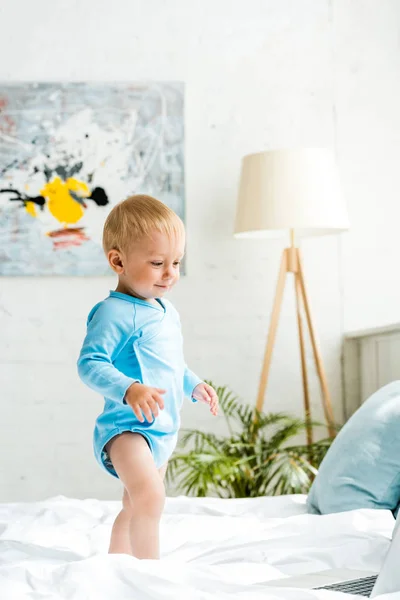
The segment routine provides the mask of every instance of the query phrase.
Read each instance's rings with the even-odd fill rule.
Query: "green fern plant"
[[[228,436],[221,436],[196,429],[185,430],[178,446],[169,463],[167,474],[167,482],[176,484],[184,494],[201,497],[215,495],[222,498],[235,498],[298,493],[307,493],[317,472],[318,467],[330,446],[332,439],[323,439],[310,445],[300,444],[290,444],[294,437],[304,432],[307,422],[284,413],[263,414],[243,403],[225,386],[216,388],[212,383],[207,382],[215,388],[219,397],[220,410],[226,421]],[[189,446],[190,450],[182,451]],[[317,422],[312,426],[320,426]]]

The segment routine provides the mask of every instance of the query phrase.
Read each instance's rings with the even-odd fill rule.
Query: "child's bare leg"
[[[132,508],[127,490],[124,488],[123,496],[122,500],[123,508],[117,516],[114,522],[111,534],[109,549],[108,553],[113,553],[133,555],[131,543],[130,539],[129,526],[131,518],[131,514]],[[165,463],[158,471],[162,480],[164,480],[168,463]]]
[[[159,558],[159,524],[165,500],[165,490],[161,475],[157,470],[150,450],[145,439],[139,434],[127,432],[116,437],[108,444],[107,449],[114,467],[125,487],[123,499],[123,509],[117,517],[113,527],[109,553],[128,553],[138,558]]]
[[[113,553],[133,555],[132,548],[130,540],[129,527],[131,517],[130,515],[131,509],[130,500],[126,489],[124,488],[123,496],[122,500],[123,508],[117,516],[114,522],[112,530],[109,548],[109,553]],[[161,479],[164,480],[168,462],[164,466],[158,469]]]
[[[115,553],[132,555],[132,548],[130,540],[129,528],[131,507],[129,497],[125,488],[122,501],[123,507],[115,519],[112,529],[110,543],[108,552],[111,554]]]
[[[124,488],[122,503],[123,504],[123,508],[117,516],[113,525],[109,549],[109,553],[118,553],[132,555],[132,548],[130,540],[129,528],[131,508],[129,496],[126,489]],[[164,480],[167,468],[167,462],[164,466],[158,469],[161,479]]]

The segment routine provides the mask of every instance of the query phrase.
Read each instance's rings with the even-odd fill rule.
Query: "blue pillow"
[[[341,430],[331,446],[320,466],[319,472],[311,487],[307,500],[308,511],[312,513],[325,514],[364,508],[391,509],[396,516],[400,499],[400,381],[394,381],[374,393],[351,417]]]

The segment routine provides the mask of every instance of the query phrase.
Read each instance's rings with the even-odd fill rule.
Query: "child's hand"
[[[209,405],[211,413],[216,417],[218,413],[218,397],[214,389],[209,385],[205,383],[199,383],[195,388],[192,394],[192,397],[201,402],[203,402]]]
[[[165,394],[166,390],[147,386],[137,382],[129,387],[125,395],[125,401],[131,408],[140,422],[144,422],[143,414],[145,416],[148,422],[152,422],[154,418],[158,417],[160,407],[161,411],[164,407],[164,403],[161,394]]]

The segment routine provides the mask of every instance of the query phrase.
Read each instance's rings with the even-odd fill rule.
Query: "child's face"
[[[119,275],[119,281],[118,290],[146,300],[162,296],[171,289],[179,279],[179,273],[180,263],[183,257],[185,241],[184,236],[170,239],[167,235],[155,231],[150,238],[146,238],[134,244],[126,254],[115,251],[109,252],[109,260],[112,267]]]

